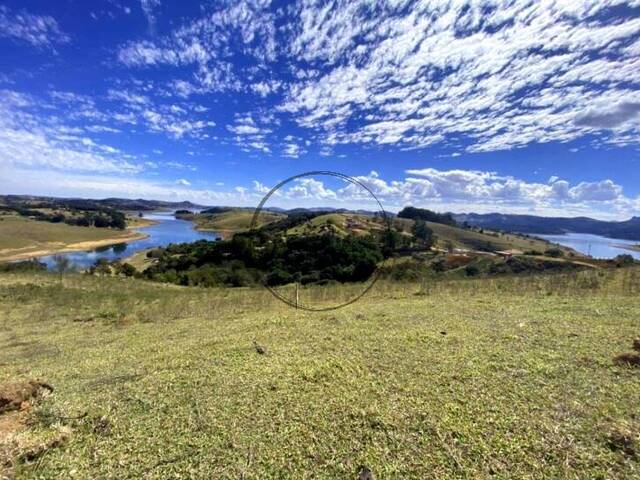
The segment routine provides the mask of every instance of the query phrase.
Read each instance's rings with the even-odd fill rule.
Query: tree
[[[412,233],[415,239],[418,243],[423,245],[426,249],[430,249],[433,245],[434,241],[433,235],[433,231],[427,226],[425,221],[421,220],[416,220],[412,227]]]
[[[118,273],[124,275],[128,277],[134,276],[137,271],[135,267],[134,266],[130,264],[125,262],[125,263],[121,264],[119,268]]]
[[[400,218],[406,218],[416,220],[420,219],[426,221],[445,224],[447,225],[456,226],[456,223],[453,217],[450,213],[439,214],[430,210],[408,206],[396,214]]]
[[[94,226],[98,228],[106,228],[110,226],[110,219],[102,215],[99,215],[95,217],[94,222]]]
[[[63,274],[71,270],[72,268],[72,264],[68,257],[64,255],[54,255],[53,260],[54,266],[54,270],[59,274],[60,278],[60,282],[62,282],[62,278]]]
[[[613,259],[614,264],[618,267],[622,267],[634,265],[635,261],[632,255],[626,254],[622,254],[617,256]]]
[[[553,247],[555,248],[550,248],[545,251],[545,255],[551,257],[558,258],[563,256],[563,252],[561,249],[557,248]]]

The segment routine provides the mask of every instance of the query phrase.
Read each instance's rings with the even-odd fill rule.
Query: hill
[[[342,310],[318,314],[297,311],[282,304],[263,289],[193,289],[129,279],[68,275],[60,282],[56,275],[0,274],[0,388],[8,382],[40,378],[55,389],[23,410],[0,414],[0,477],[10,468],[17,478],[263,478],[356,478],[361,465],[369,467],[378,478],[636,478],[638,467],[640,376],[635,368],[616,364],[613,357],[631,350],[631,342],[638,334],[640,272],[634,268],[563,275],[425,283],[378,283],[366,298]],[[356,286],[305,287],[302,293],[320,301],[350,295]],[[266,349],[264,356],[256,352],[252,340]]]
[[[207,211],[197,214],[191,214],[183,215],[179,218],[189,219],[194,221],[196,229],[202,231],[213,231],[219,233],[224,237],[228,237],[235,233],[245,231],[250,228],[254,213],[254,209],[246,209],[226,207],[215,207],[207,213]],[[260,214],[257,225],[258,228],[271,223],[287,217],[282,214],[274,212],[265,211]]]
[[[493,252],[498,251],[517,251],[522,253],[532,251],[544,252],[550,248],[558,248],[566,255],[581,256],[577,253],[568,248],[552,244],[544,240],[523,235],[502,233],[489,231],[478,232],[478,230],[432,222],[426,222],[427,226],[432,230],[437,237],[436,247],[441,248],[453,248],[477,251]],[[386,226],[381,218],[371,216],[340,213],[328,213],[316,216],[307,221],[287,230],[288,235],[317,234],[329,231],[341,235],[367,235],[384,231]],[[411,231],[414,220],[398,217],[392,220],[393,228],[407,236],[411,235]]]
[[[545,217],[526,215],[517,215],[493,213],[489,214],[480,214],[471,213],[467,214],[453,214],[454,219],[461,224],[465,222],[471,225],[484,228],[516,232],[524,232],[534,234],[561,234],[569,232],[599,235],[611,238],[634,240],[640,240],[640,217],[633,217],[627,221],[613,222],[603,221],[585,217],[566,218],[562,217]]]

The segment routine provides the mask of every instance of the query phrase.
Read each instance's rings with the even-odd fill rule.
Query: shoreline
[[[73,243],[65,245],[60,248],[52,248],[44,250],[38,250],[21,253],[15,253],[6,255],[0,254],[0,262],[10,262],[22,260],[35,259],[46,256],[61,253],[68,253],[82,251],[90,251],[101,247],[125,243],[129,243],[145,239],[150,236],[145,233],[130,230],[130,235],[121,237],[109,238],[101,240],[86,241]],[[141,227],[132,227],[136,229]]]
[[[200,232],[209,233],[213,233],[218,234],[218,236],[224,240],[227,240],[233,236],[234,234],[240,232],[238,231],[229,229],[225,229],[221,230],[217,229],[216,230],[204,228],[199,228],[193,221],[194,225],[194,230]]]
[[[622,249],[636,252],[640,252],[640,244],[636,245],[630,245],[614,244],[615,247]]]

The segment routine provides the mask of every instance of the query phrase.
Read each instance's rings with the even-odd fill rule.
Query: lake
[[[221,235],[214,232],[201,232],[194,229],[191,221],[175,219],[173,212],[154,212],[143,216],[148,219],[158,221],[158,224],[146,227],[137,228],[134,230],[147,234],[147,238],[128,243],[121,243],[88,251],[72,252],[57,254],[67,257],[77,269],[85,269],[91,266],[99,259],[104,259],[111,261],[128,257],[141,250],[163,246],[173,243],[180,243],[193,242],[199,240],[214,240]],[[54,255],[37,258],[41,262],[46,263],[50,269],[54,263]]]
[[[618,247],[615,245],[639,245],[640,241],[635,241],[609,238],[596,235],[580,233],[569,233],[561,235],[549,235],[531,234],[533,235],[564,246],[572,248],[581,253],[600,259],[609,259],[621,254],[629,254],[640,261],[640,252]]]

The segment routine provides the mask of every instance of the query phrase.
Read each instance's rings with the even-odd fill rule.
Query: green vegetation
[[[436,223],[439,223],[452,226],[457,226],[456,222],[451,214],[449,213],[442,214],[431,211],[431,210],[407,206],[399,212],[397,216],[400,218],[405,218],[415,220],[419,220]]]
[[[126,273],[153,280],[188,286],[228,286],[241,287],[266,283],[272,286],[313,283],[366,281],[378,265],[382,267],[383,275],[395,280],[417,280],[435,274],[483,276],[595,268],[592,264],[572,260],[573,252],[568,249],[550,248],[551,244],[523,236],[509,235],[465,229],[443,224],[402,218],[393,220],[391,230],[383,218],[371,215],[301,210],[284,215],[267,212],[268,217],[256,232],[236,233],[231,239],[219,242],[202,241],[154,249],[146,253],[146,263],[139,258],[132,262],[136,269]],[[250,211],[217,208],[207,218],[221,226],[240,226],[243,219],[250,221]],[[530,259],[515,247],[545,248],[548,255]],[[402,261],[401,268],[393,268],[380,262],[391,255]],[[105,265],[98,265],[91,272],[106,274]],[[117,264],[110,270],[115,274],[122,274],[121,266]],[[511,259],[512,254],[518,254],[518,258]],[[185,212],[180,216],[193,216]]]
[[[422,479],[427,478],[636,478],[638,473],[640,369],[614,361],[615,356],[629,351],[638,334],[640,269],[627,268],[538,276],[409,283],[378,282],[366,298],[342,310],[320,314],[297,311],[282,304],[263,289],[209,289],[185,288],[133,279],[67,274],[60,283],[54,274],[2,274],[0,282],[0,382],[38,377],[56,389],[26,410],[11,443],[0,449],[0,468],[12,468],[18,478],[322,478],[355,478],[361,464],[368,466],[378,478]],[[316,302],[331,302],[360,288],[358,284],[303,287]],[[253,339],[268,353],[257,353]]]
[[[414,237],[419,244],[425,248],[430,249],[435,243],[436,239],[434,235],[432,230],[427,226],[425,221],[419,219],[414,222],[412,229],[412,233]]]
[[[46,271],[47,267],[46,264],[39,262],[35,260],[27,260],[23,261],[19,261],[10,263],[0,263],[0,273],[15,272],[29,272]]]
[[[202,241],[186,244],[178,244],[150,251],[146,256],[157,259],[155,263],[144,270],[143,274],[146,278],[183,285],[218,286],[245,286],[260,283],[262,279],[271,285],[282,285],[294,282],[306,283],[334,281],[364,281],[374,272],[382,257],[382,251],[371,238],[341,237],[329,234],[299,237],[293,236],[282,238],[275,232],[265,229],[256,234],[236,234],[232,240],[215,242]]]
[[[91,200],[71,199],[64,200],[60,199],[50,199],[37,201],[14,201],[7,205],[0,206],[0,211],[7,213],[14,213],[23,217],[54,223],[65,223],[71,225],[84,227],[111,228],[123,230],[126,226],[126,217],[124,213],[118,210],[101,205]]]

